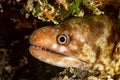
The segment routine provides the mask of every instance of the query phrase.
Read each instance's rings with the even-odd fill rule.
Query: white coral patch
[[[101,64],[97,64],[93,67],[95,68],[93,69],[104,70],[104,66]]]

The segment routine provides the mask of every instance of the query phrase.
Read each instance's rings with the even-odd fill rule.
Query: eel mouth
[[[31,47],[37,50],[43,50],[48,52],[52,51],[51,50],[41,46],[37,46],[33,45]]]
[[[72,56],[65,55],[55,51],[51,50],[42,46],[31,45],[31,48],[37,51],[41,51],[46,53],[49,53],[49,54],[55,54],[55,55],[64,56],[64,57],[71,57]],[[84,60],[78,59],[80,61],[85,63],[89,63],[85,61]],[[72,57],[73,59],[74,57]],[[77,59],[77,58],[76,58]]]
[[[80,60],[76,58],[62,54],[58,52],[54,51],[44,47],[40,46],[31,45],[29,49],[30,52],[32,56],[43,62],[56,66],[63,67],[63,68],[72,67],[76,67],[80,68],[78,67],[85,69],[87,69],[91,67],[91,64],[88,63],[82,60]]]
[[[31,45],[32,48],[36,50],[40,50],[46,52],[53,53],[58,55],[67,56],[65,55],[60,53],[49,49],[42,46],[39,46]]]

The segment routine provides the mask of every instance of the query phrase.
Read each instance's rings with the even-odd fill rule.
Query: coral
[[[55,24],[59,24],[57,23],[63,20],[71,15],[76,16],[83,17],[85,12],[84,11],[83,7],[80,5],[83,5],[87,7],[88,9],[92,10],[93,14],[99,15],[104,13],[97,8],[98,7],[98,3],[97,5],[94,0],[52,0],[54,1],[46,0],[28,0],[27,3],[26,7],[25,5],[26,15],[27,15],[31,13],[32,13],[32,15],[44,21],[51,21],[55,23]]]

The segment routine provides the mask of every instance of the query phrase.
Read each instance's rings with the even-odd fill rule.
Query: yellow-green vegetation
[[[99,15],[104,13],[97,8],[99,4],[97,3],[96,5],[95,0],[28,0],[27,2],[27,6],[26,4],[25,9],[23,9],[26,14],[27,18],[31,12],[32,14],[32,15],[36,17],[41,20],[46,21],[51,21],[55,23],[56,24],[61,21],[70,16],[70,15],[75,16],[83,17],[85,13],[83,5],[84,6],[86,7],[94,13],[91,14],[94,14]]]

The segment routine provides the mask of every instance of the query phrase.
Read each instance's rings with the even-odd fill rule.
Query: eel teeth
[[[50,50],[44,47],[40,46],[33,46],[34,49],[39,49],[37,50],[41,49],[46,51],[50,51]]]
[[[42,47],[34,46],[32,47],[35,49],[42,49]]]

